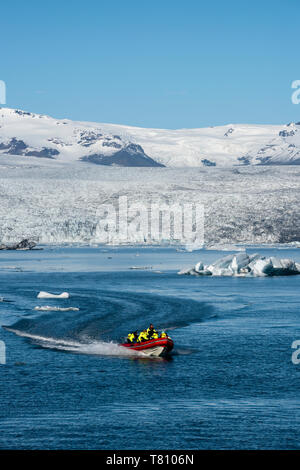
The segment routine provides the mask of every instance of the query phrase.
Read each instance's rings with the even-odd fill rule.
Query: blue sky
[[[291,103],[291,82],[300,78],[300,49],[299,36],[300,0],[246,0],[182,1],[172,0],[84,1],[17,1],[1,3],[0,54],[0,79],[7,83],[7,106],[51,115],[55,117],[104,122],[109,122],[148,127],[176,128],[199,127],[232,123],[283,123],[300,120],[300,106]]]

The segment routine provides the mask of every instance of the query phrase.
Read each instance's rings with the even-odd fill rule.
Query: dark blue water
[[[0,295],[13,302],[0,304],[1,325],[9,325],[13,331],[0,330],[0,339],[6,343],[7,363],[0,366],[0,449],[9,449],[284,449],[300,448],[299,428],[300,424],[300,367],[291,362],[291,343],[300,337],[300,277],[264,278],[230,278],[178,276],[176,272],[179,268],[191,265],[201,258],[215,259],[225,253],[180,253],[172,249],[112,249],[108,250],[60,248],[39,252],[3,253],[1,260]],[[151,321],[159,328],[167,328],[175,343],[174,355],[168,360],[131,355],[117,346],[118,339],[130,330],[147,327]],[[69,291],[72,296],[67,300],[40,300],[35,297],[40,290],[55,292]],[[263,252],[300,260],[300,250],[257,250]],[[77,306],[80,311],[35,311],[34,306]],[[149,270],[130,270],[132,265],[153,267]]]

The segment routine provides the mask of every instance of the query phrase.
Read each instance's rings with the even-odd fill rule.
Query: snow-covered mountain
[[[238,165],[289,165],[300,164],[300,122],[283,125],[230,125],[196,129],[165,130],[161,129],[151,129],[109,124],[102,124],[55,119],[47,116],[6,108],[0,108],[0,154],[17,155],[45,158],[66,162],[79,161],[105,165],[160,167],[190,167],[213,166],[222,167]]]
[[[5,108],[0,109],[0,153],[4,154],[53,159],[70,162],[79,160],[96,164],[107,165],[149,167],[159,167],[164,166],[146,155],[142,147],[128,138],[125,134],[121,135],[112,132],[103,125],[88,123],[81,123],[68,120],[57,120],[47,116]]]

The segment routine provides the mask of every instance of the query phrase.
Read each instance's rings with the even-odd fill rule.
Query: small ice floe
[[[185,251],[190,252],[199,250],[203,248],[204,244],[202,239],[198,239],[196,238],[193,242],[189,243],[188,242],[185,246]]]
[[[69,297],[69,293],[65,292],[64,292],[60,294],[54,294],[42,291],[37,295],[37,298],[46,299],[68,299]]]
[[[17,266],[2,266],[0,267],[4,270],[14,270],[18,272],[22,272],[23,271],[21,267]]]
[[[79,311],[79,308],[75,307],[65,307],[47,306],[38,306],[34,307],[34,310],[41,311],[60,311],[64,312],[69,311]]]
[[[194,267],[190,269],[181,270],[178,274],[196,275],[201,276],[205,275],[222,276],[238,276],[242,277],[247,276],[257,276],[261,277],[266,276],[272,276],[295,275],[300,274],[300,264],[290,259],[281,259],[274,257],[267,257],[256,254],[249,255],[245,252],[241,253],[233,254],[220,259],[209,265],[204,265],[204,263],[200,261]]]
[[[133,270],[150,270],[153,268],[150,266],[131,266],[130,269]]]
[[[5,302],[9,303],[14,302],[12,300],[8,300],[3,297],[0,297],[0,302]]]
[[[207,250],[228,251],[245,251],[245,248],[242,246],[240,246],[232,244],[214,244],[212,245],[208,245],[204,248]]]

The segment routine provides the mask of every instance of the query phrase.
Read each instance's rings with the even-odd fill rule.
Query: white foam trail
[[[130,350],[117,344],[112,342],[94,341],[83,343],[76,341],[60,339],[56,339],[51,337],[46,337],[32,334],[11,328],[7,328],[5,329],[19,336],[31,339],[39,343],[39,345],[46,348],[72,352],[82,354],[108,356],[147,357],[142,352]]]
[[[79,308],[75,307],[68,307],[62,308],[64,307],[48,306],[38,306],[34,307],[34,310],[41,311],[60,311],[64,312],[69,311],[79,311]]]

